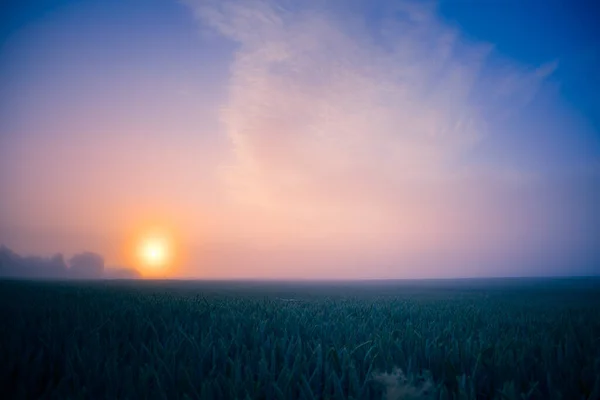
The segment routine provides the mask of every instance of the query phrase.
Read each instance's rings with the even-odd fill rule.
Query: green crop
[[[0,281],[0,391],[4,398],[106,399],[355,399],[408,398],[447,399],[600,399],[600,290],[595,282],[561,281],[469,285],[402,283],[382,285],[354,284],[336,285],[164,282],[20,282]]]

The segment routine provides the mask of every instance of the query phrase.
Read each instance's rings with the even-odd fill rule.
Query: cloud
[[[141,276],[135,269],[123,267],[104,268],[104,259],[101,255],[90,252],[84,252],[77,254],[70,258],[68,267],[62,254],[57,254],[48,258],[36,256],[22,256],[4,246],[0,246],[0,277],[25,279],[135,279]]]
[[[526,189],[537,184],[537,174],[508,164],[490,167],[468,161],[470,156],[489,135],[494,135],[494,124],[515,115],[530,104],[559,65],[555,62],[532,68],[498,57],[490,44],[469,42],[437,16],[434,3],[402,1],[386,12],[386,17],[371,24],[361,18],[356,1],[329,7],[319,2],[292,3],[264,1],[187,1],[202,25],[213,29],[238,44],[228,84],[229,98],[222,108],[221,118],[232,147],[232,158],[222,171],[229,190],[231,235],[259,244],[277,246],[327,246],[331,248],[387,251],[412,255],[464,251],[513,243],[544,235],[536,230],[548,215],[536,211]]]

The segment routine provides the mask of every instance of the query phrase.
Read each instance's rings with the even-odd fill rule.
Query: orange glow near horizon
[[[149,236],[142,240],[138,248],[138,255],[143,263],[148,269],[157,270],[163,270],[168,264],[171,255],[169,245],[163,236]]]
[[[175,233],[178,231],[168,224],[163,223],[161,224],[148,224],[140,226],[130,234],[125,244],[125,250],[129,264],[134,266],[140,272],[143,277],[152,279],[161,278],[168,278],[176,275],[182,261],[182,242],[180,237]]]

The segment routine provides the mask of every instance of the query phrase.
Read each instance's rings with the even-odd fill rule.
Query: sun
[[[169,279],[180,274],[185,262],[186,247],[180,227],[165,218],[144,218],[134,222],[126,228],[122,245],[122,253],[125,264],[134,267],[144,278],[153,279]]]
[[[138,261],[144,275],[155,276],[165,275],[167,273],[173,258],[173,251],[171,242],[167,236],[153,233],[143,236],[139,241],[137,251]]]
[[[158,238],[149,238],[142,242],[140,251],[142,257],[147,265],[157,267],[162,265],[166,262],[168,253],[167,248],[165,241]]]

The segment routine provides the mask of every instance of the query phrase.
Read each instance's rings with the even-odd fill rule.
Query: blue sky
[[[182,232],[189,261],[185,276],[213,275],[222,270],[226,276],[301,275],[363,277],[417,277],[409,265],[418,265],[423,277],[597,273],[600,257],[600,79],[599,5],[586,1],[513,2],[307,1],[40,0],[3,2],[0,29],[0,185],[6,196],[0,208],[0,242],[25,253],[78,252],[83,249],[99,250],[115,263],[131,262],[122,247],[141,220],[158,219]],[[248,259],[254,260],[255,268],[239,268]]]
[[[493,43],[497,51],[504,56],[534,65],[553,59],[559,60],[559,67],[555,73],[555,78],[561,83],[561,96],[584,114],[597,130],[600,122],[600,100],[598,94],[600,79],[596,72],[600,69],[599,39],[600,31],[597,22],[600,12],[600,6],[594,1],[557,1],[541,2],[535,1],[507,2],[501,5],[490,2],[475,6],[467,2],[455,1],[443,1],[441,5],[441,12],[444,17],[460,26],[463,32],[475,38]]]

